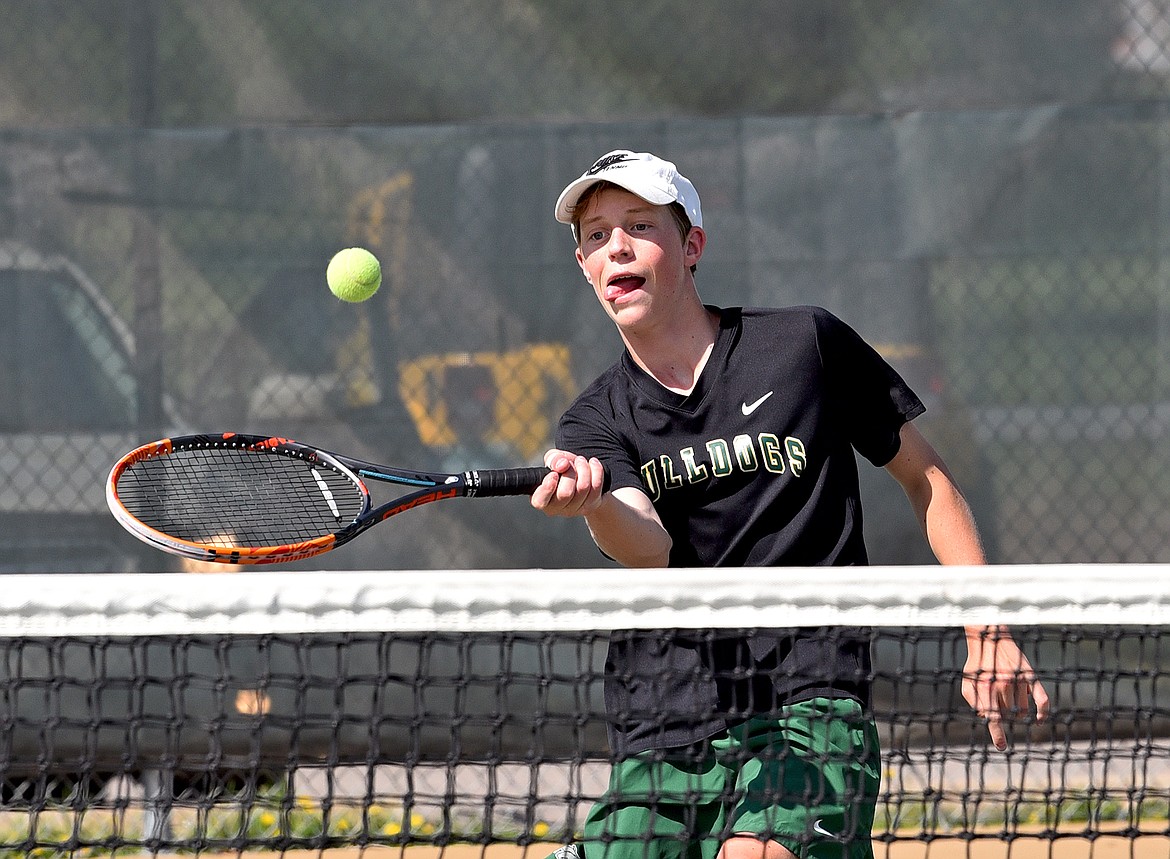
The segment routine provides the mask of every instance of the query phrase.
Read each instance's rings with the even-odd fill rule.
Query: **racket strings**
[[[352,523],[366,508],[366,492],[346,474],[322,462],[312,462],[264,451],[231,448],[184,449],[135,463],[122,474],[117,485],[118,498],[131,515],[151,528],[181,540],[217,547],[261,547],[286,545],[333,534]]]

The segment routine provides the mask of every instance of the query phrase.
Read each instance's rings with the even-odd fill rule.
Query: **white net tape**
[[[1170,624],[1170,569],[1157,565],[1024,565],[1014,566],[687,569],[683,570],[543,570],[256,573],[0,576],[0,636],[15,637],[328,633],[374,631],[516,631],[856,625],[941,627],[983,624]]]

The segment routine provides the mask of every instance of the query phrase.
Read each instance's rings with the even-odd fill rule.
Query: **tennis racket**
[[[460,473],[429,473],[399,469],[342,456],[284,438],[228,433],[174,437],[146,444],[126,454],[113,467],[106,486],[107,503],[118,522],[136,537],[163,551],[196,560],[234,564],[261,564],[293,561],[318,555],[344,545],[377,523],[427,503],[457,497],[515,496],[531,493],[549,472],[543,467],[471,470]],[[364,479],[388,482],[411,490],[382,506],[373,507]]]

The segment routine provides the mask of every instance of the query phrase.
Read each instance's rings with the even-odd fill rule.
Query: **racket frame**
[[[432,473],[401,469],[348,457],[282,437],[235,433],[183,435],[144,444],[125,455],[114,464],[106,483],[106,502],[115,519],[134,536],[157,549],[196,561],[229,564],[270,564],[301,560],[338,548],[385,519],[429,503],[457,497],[528,494],[549,471],[543,468],[472,470],[456,473]],[[262,455],[279,455],[303,460],[310,464],[323,463],[349,477],[364,495],[361,512],[337,532],[294,543],[256,547],[215,545],[190,541],[164,533],[133,516],[118,495],[118,482],[126,472],[145,460],[196,449],[234,449]],[[410,488],[413,490],[375,508],[364,478]]]

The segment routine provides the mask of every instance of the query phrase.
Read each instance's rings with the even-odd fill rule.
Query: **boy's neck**
[[[697,312],[690,313],[667,328],[640,336],[621,335],[628,351],[635,362],[665,388],[685,396],[693,390],[711,354],[719,329],[719,314],[699,304]]]

